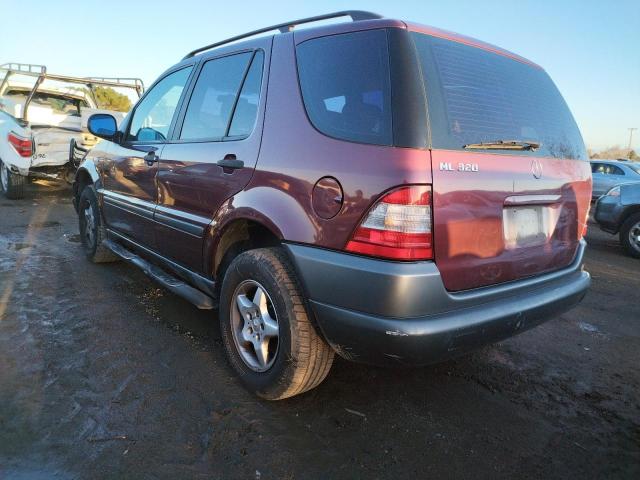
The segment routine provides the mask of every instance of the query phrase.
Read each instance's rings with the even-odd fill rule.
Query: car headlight
[[[616,186],[612,188],[604,195],[606,196],[615,197],[619,197],[620,195],[620,186]]]

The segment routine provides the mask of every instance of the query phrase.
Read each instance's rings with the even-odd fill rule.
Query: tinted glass
[[[253,129],[257,114],[259,101],[263,67],[263,53],[259,50],[255,55],[246,77],[239,97],[236,106],[228,135],[231,136],[246,136],[250,134]]]
[[[501,140],[532,141],[539,142],[542,146],[536,151],[509,151],[517,154],[586,159],[586,153],[580,133],[572,116],[561,95],[545,71],[535,66],[484,50],[459,43],[422,34],[412,33],[417,49],[424,76],[430,111],[433,148],[462,149],[463,145]]]
[[[153,87],[136,107],[129,128],[128,141],[162,141],[166,140],[175,111],[191,71],[191,66],[172,73],[165,77]]]
[[[248,64],[251,58],[252,53],[244,53],[211,60],[204,64],[189,102],[179,139],[187,140],[208,139],[219,139],[225,136],[236,98]]]
[[[357,142],[384,145],[390,145],[394,142],[392,136],[391,93],[389,71],[389,57],[386,33],[383,29],[336,35],[309,40],[297,46],[298,73],[305,107],[311,121],[318,130],[333,137]]]
[[[619,167],[614,165],[610,165],[610,174],[615,175],[625,175],[624,171]]]
[[[86,100],[78,98],[72,98],[61,95],[51,94],[43,92],[36,92],[33,97],[31,102],[31,106],[42,106],[51,108],[54,112],[74,116],[80,116],[80,107],[88,107]],[[31,91],[15,90],[9,90],[4,95],[18,102],[24,102]]]

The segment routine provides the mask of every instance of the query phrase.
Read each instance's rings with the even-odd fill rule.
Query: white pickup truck
[[[141,96],[144,89],[142,80],[134,78],[83,78],[49,74],[45,66],[28,64],[11,63],[0,65],[0,185],[8,199],[22,199],[27,178],[45,178],[72,179],[79,160],[78,156],[92,147],[98,140],[86,130],[86,122],[89,116],[95,113],[106,112],[121,120],[126,113],[103,107],[99,90],[124,91],[134,101]]]

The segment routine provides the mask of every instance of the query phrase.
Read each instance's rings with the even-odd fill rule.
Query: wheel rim
[[[636,250],[640,252],[640,220],[632,226],[629,231],[629,241],[632,247]]]
[[[2,185],[3,190],[6,191],[8,190],[8,174],[7,169],[4,164],[0,161],[0,181]]]
[[[85,226],[84,230],[84,235],[88,246],[92,247],[94,242],[95,236],[95,228],[96,230],[95,221],[95,217],[90,203],[87,204],[83,212]]]
[[[279,345],[279,326],[273,302],[263,286],[253,280],[244,280],[235,290],[232,298],[231,313],[231,326],[235,347],[240,357],[247,367],[256,372],[264,372],[272,366],[277,356]]]

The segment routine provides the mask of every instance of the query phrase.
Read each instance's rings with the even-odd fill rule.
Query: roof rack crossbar
[[[37,64],[30,64],[14,62],[4,63],[5,64],[0,65],[0,69],[7,70],[11,70],[16,72],[35,73],[39,74],[46,73],[46,66]]]
[[[264,33],[277,30],[284,34],[291,31],[298,25],[336,18],[345,17],[351,17],[352,21],[368,20],[384,18],[381,15],[371,12],[356,10],[347,10],[311,17],[295,20],[263,28],[239,35],[199,48],[188,53],[183,59],[191,58],[197,54],[207,50],[243,39]]]

